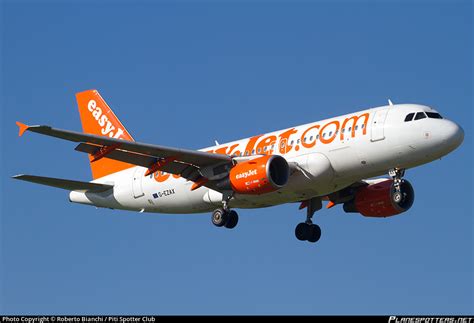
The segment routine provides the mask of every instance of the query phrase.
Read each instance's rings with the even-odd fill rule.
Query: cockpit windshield
[[[424,112],[418,112],[417,114],[416,112],[415,119],[413,120],[418,120],[426,118],[426,116]]]
[[[406,122],[411,121],[412,121],[413,117],[414,117],[415,113],[409,113],[406,117],[404,121]]]
[[[442,119],[442,117],[439,113],[433,112],[420,112],[414,113],[414,112],[406,115],[404,122],[408,122],[414,120],[418,120],[426,118],[438,119]]]
[[[428,118],[441,119],[442,119],[442,117],[439,113],[431,112],[426,112],[426,113],[428,117]]]

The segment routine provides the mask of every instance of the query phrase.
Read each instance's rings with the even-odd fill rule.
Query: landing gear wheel
[[[228,216],[226,224],[225,222],[225,227],[229,229],[232,229],[237,225],[238,221],[238,215],[236,211],[232,210],[228,212],[227,216]]]
[[[295,235],[298,240],[303,241],[308,241],[314,243],[318,241],[320,239],[321,235],[321,230],[319,226],[315,224],[305,223],[299,223],[295,229]]]
[[[306,241],[308,236],[309,236],[310,226],[309,224],[305,223],[300,223],[296,226],[295,231],[295,235],[298,240],[302,241]]]
[[[295,229],[295,235],[298,240],[303,241],[308,241],[313,243],[318,241],[321,236],[321,230],[319,226],[312,223],[312,218],[315,212],[322,208],[322,203],[320,197],[315,197],[308,200],[302,201],[303,202],[300,207],[300,209],[306,207],[307,209],[306,221],[297,225]]]
[[[401,203],[403,199],[403,197],[402,192],[398,191],[397,191],[393,193],[393,201],[397,204]]]
[[[309,234],[307,240],[312,243],[314,243],[318,241],[320,239],[321,235],[321,230],[319,226],[315,224],[311,224],[309,227]]]
[[[228,212],[226,212],[222,209],[216,209],[212,214],[212,215],[211,219],[213,224],[218,227],[222,227],[223,226],[227,223],[228,217]]]

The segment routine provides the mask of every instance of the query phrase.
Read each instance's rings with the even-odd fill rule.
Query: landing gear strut
[[[402,169],[395,168],[389,170],[389,176],[392,177],[393,181],[394,189],[395,191],[393,195],[393,201],[396,203],[400,203],[403,199],[403,195],[401,191],[401,185],[403,182],[403,178],[405,171],[406,170]]]
[[[215,226],[220,227],[224,226],[229,229],[233,229],[237,225],[238,221],[238,215],[236,211],[232,210],[228,207],[228,203],[232,197],[232,192],[223,192],[223,207],[215,210],[214,211],[211,218],[212,222]]]
[[[306,221],[297,225],[295,229],[295,235],[298,240],[303,241],[308,241],[313,243],[318,241],[321,236],[321,230],[319,226],[312,223],[312,218],[315,212],[322,208],[322,203],[320,198],[312,198],[306,202],[307,214]]]

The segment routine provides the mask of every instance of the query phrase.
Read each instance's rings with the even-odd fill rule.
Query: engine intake
[[[389,180],[359,188],[355,193],[355,197],[352,201],[344,203],[343,208],[346,213],[359,213],[367,217],[387,217],[396,215],[404,212],[412,207],[414,200],[414,191],[412,185],[404,179],[400,185],[401,195],[396,193],[393,183],[393,180],[389,179]]]
[[[283,157],[276,155],[269,155],[257,158],[236,164],[231,170],[229,176],[230,187],[236,192],[242,194],[253,194],[258,195],[275,191],[283,187],[288,183],[290,170],[287,161]]]

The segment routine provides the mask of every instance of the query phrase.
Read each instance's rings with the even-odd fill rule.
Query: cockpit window
[[[406,122],[411,121],[412,121],[413,117],[415,114],[416,113],[411,113],[407,115],[404,121]]]
[[[416,115],[414,120],[418,120],[421,119],[426,118],[426,116],[424,112],[418,112]]]
[[[428,118],[441,119],[442,119],[442,116],[438,113],[430,112],[426,112],[426,113],[428,117]]]

